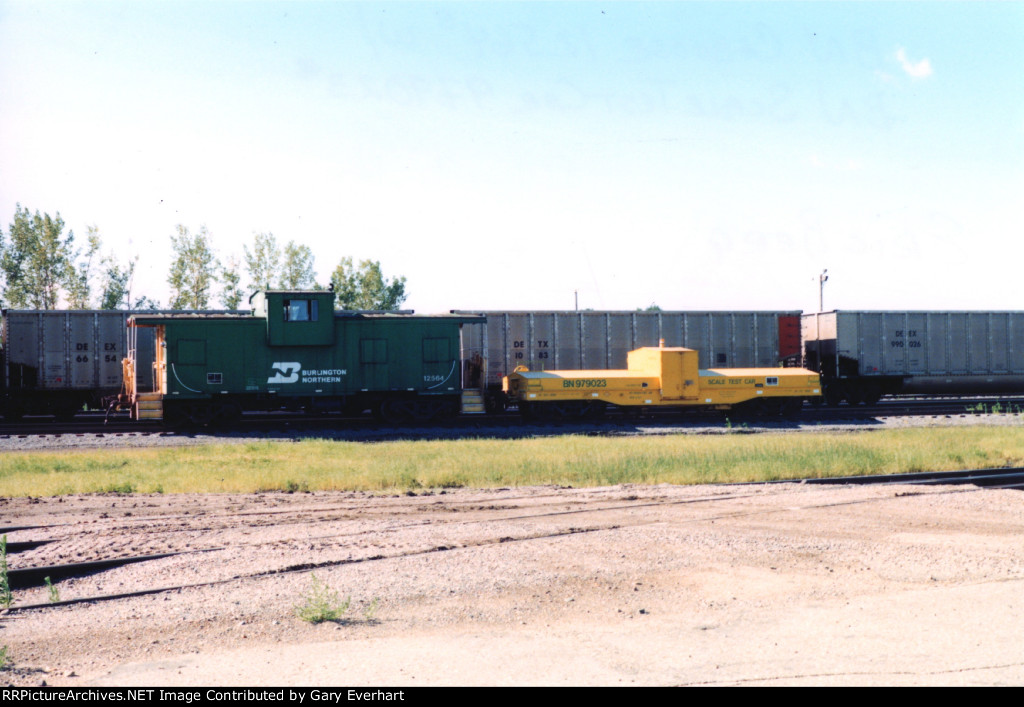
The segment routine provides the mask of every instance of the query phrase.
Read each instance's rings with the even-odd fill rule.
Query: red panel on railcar
[[[778,317],[779,335],[779,358],[784,359],[791,356],[798,356],[801,352],[801,317],[798,315],[781,315]]]

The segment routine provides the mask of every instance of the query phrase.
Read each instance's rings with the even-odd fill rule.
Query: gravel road
[[[782,484],[700,487],[528,488],[395,497],[329,493],[183,496],[89,496],[0,502],[2,523],[48,527],[11,534],[13,539],[51,539],[57,541],[11,558],[13,564],[41,564],[168,551],[184,553],[57,584],[61,600],[167,588],[144,596],[47,607],[46,589],[17,591],[15,608],[0,621],[0,638],[14,664],[4,675],[14,685],[830,685],[999,685],[1024,683],[1024,496],[1019,492],[957,487],[834,487]],[[295,616],[312,586],[313,577],[353,602],[343,619],[313,625]]]
[[[8,533],[9,539],[54,541],[9,558],[13,568],[167,552],[180,554],[56,583],[61,601],[153,590],[139,597],[50,605],[46,588],[17,590],[13,610],[0,617],[0,641],[12,662],[2,679],[13,685],[141,686],[420,685],[1003,685],[1024,683],[1024,495],[1017,491],[954,487],[847,487],[777,484],[683,487],[523,488],[385,497],[353,493],[272,493],[245,495],[97,495],[42,499],[0,499],[0,526],[42,526]],[[308,601],[314,578],[352,605],[341,619],[312,625],[295,615]]]

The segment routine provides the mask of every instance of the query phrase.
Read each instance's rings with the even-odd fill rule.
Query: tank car
[[[803,315],[804,366],[821,373],[826,403],[836,405],[844,400],[852,404],[877,402],[881,396],[889,394],[946,395],[959,394],[1007,394],[1024,392],[1024,312],[1004,311],[835,311]]]
[[[464,339],[467,359],[464,363],[467,380],[483,389],[488,410],[502,409],[507,401],[502,392],[502,380],[521,365],[533,370],[562,369],[608,370],[626,368],[628,352],[638,348],[664,345],[693,348],[707,365],[738,367],[775,367],[781,365],[798,365],[801,356],[799,311],[525,311],[451,310],[458,314],[475,314],[486,318],[484,324],[467,328]]]
[[[120,399],[120,407],[130,409],[134,419],[158,419],[170,424],[188,423],[203,424],[236,418],[245,411],[290,409],[317,412],[338,411],[352,414],[367,411],[386,421],[422,420],[456,415],[463,402],[460,335],[463,324],[479,322],[479,316],[427,315],[333,311],[334,293],[327,291],[264,291],[252,295],[250,314],[134,315],[129,321],[129,353],[124,363],[125,392]],[[151,388],[147,390],[135,346],[136,338],[146,328],[155,331],[156,352]]]

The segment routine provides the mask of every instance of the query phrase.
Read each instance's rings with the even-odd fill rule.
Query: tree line
[[[88,227],[84,246],[77,245],[73,231],[64,232],[64,221],[57,215],[33,213],[19,204],[6,233],[0,227],[0,306],[19,309],[160,309],[160,303],[145,296],[133,296],[132,289],[138,256],[122,261],[111,251],[104,251],[98,227]],[[325,289],[316,280],[314,255],[309,247],[289,240],[282,248],[272,232],[254,234],[252,244],[243,246],[243,257],[229,256],[222,262],[218,259],[211,235],[203,225],[194,233],[180,224],[170,236],[173,251],[167,279],[171,294],[168,309],[206,310],[218,305],[226,309],[237,309],[247,301],[247,293],[263,289]],[[405,277],[385,278],[378,261],[363,260],[356,264],[350,256],[343,257],[329,276],[337,309],[397,310],[407,297]]]

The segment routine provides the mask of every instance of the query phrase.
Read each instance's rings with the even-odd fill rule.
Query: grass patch
[[[44,578],[45,587],[47,586],[49,602],[52,603],[56,603],[60,601],[60,597],[58,588],[52,584],[51,578],[48,576]]]
[[[0,539],[0,607],[5,608],[9,608],[13,602],[13,596],[9,582],[9,570],[7,556],[7,536],[5,533]]]
[[[351,602],[350,597],[342,601],[337,593],[313,574],[311,574],[311,587],[303,594],[301,603],[294,607],[294,612],[301,620],[311,623],[316,624],[328,621],[339,621],[348,610]]]
[[[8,452],[0,455],[0,496],[47,496],[90,493],[301,492],[341,490],[400,493],[449,488],[542,485],[595,486],[625,483],[652,484],[697,484],[1024,465],[1024,428],[974,426],[966,428],[924,428],[842,433],[688,435],[616,438],[571,436],[509,440],[414,441],[362,443],[315,440],[208,445],[192,447],[52,452]]]

